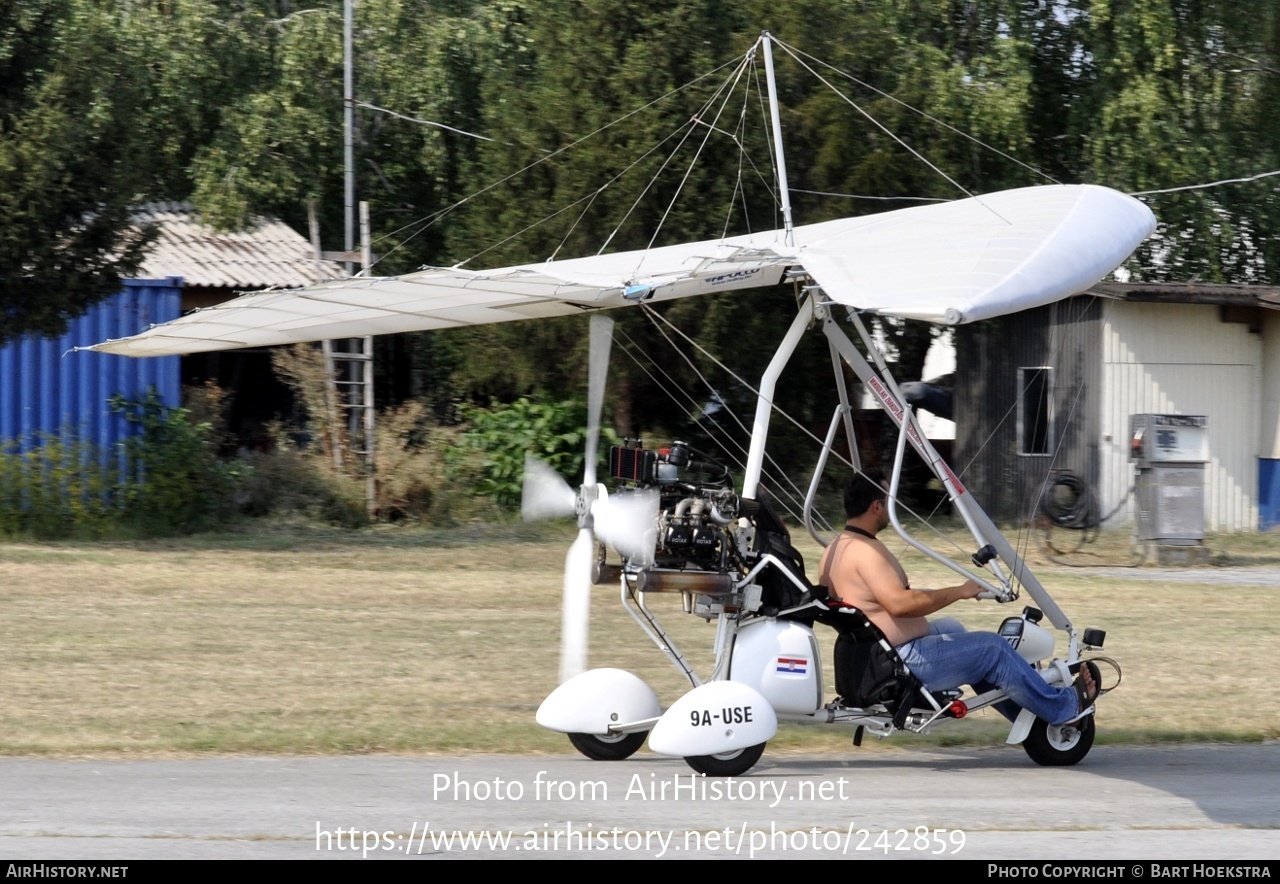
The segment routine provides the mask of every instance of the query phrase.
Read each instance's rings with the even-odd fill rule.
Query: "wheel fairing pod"
[[[655,753],[678,757],[715,755],[747,748],[768,741],[777,732],[777,717],[773,708],[759,691],[746,685],[728,680],[705,684],[686,693],[664,714],[650,734],[649,747]]]
[[[564,682],[543,701],[536,714],[537,724],[554,731],[566,733],[607,734],[610,726],[657,718],[662,711],[655,693],[645,682],[631,672],[607,668],[587,671]]]

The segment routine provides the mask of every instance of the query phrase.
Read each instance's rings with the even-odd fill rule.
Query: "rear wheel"
[[[721,754],[704,756],[685,756],[686,763],[697,772],[710,776],[720,776],[731,777],[738,776],[748,771],[758,762],[764,751],[766,742],[749,747]]]
[[[641,748],[648,734],[647,731],[632,733],[608,734],[601,735],[581,733],[569,733],[568,737],[571,743],[581,754],[593,760],[605,761],[622,760],[628,758]]]
[[[1022,745],[1027,754],[1035,763],[1045,766],[1067,766],[1076,764],[1086,756],[1093,745],[1095,734],[1095,717],[1091,714],[1071,724],[1051,725],[1037,718]]]

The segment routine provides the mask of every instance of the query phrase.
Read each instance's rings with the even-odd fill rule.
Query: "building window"
[[[1020,455],[1034,456],[1051,455],[1055,444],[1052,399],[1052,368],[1047,366],[1018,368],[1018,404],[1017,425]]]

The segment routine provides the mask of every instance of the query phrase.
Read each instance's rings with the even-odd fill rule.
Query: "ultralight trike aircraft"
[[[1037,606],[1004,620],[998,630],[1050,684],[1070,684],[1087,650],[1101,647],[1104,633],[1075,626],[933,447],[888,370],[881,346],[863,321],[870,313],[956,325],[1044,305],[1083,291],[1120,265],[1155,228],[1153,213],[1135,199],[1104,187],[1051,185],[996,192],[950,202],[808,225],[793,225],[772,67],[773,38],[765,34],[743,62],[763,56],[770,98],[776,183],[783,228],[678,245],[493,269],[429,268],[398,277],[337,279],[303,289],[252,294],[92,349],[144,357],[630,309],[686,297],[779,285],[791,286],[798,311],[762,376],[741,487],[734,487],[727,467],[679,442],[657,450],[627,443],[610,449],[607,468],[615,490],[598,482],[599,440],[612,321],[592,315],[585,475],[576,491],[549,468],[532,461],[526,469],[524,511],[528,518],[576,515],[579,530],[565,567],[561,685],[542,703],[536,718],[592,759],[626,759],[647,740],[655,753],[684,757],[695,770],[710,775],[740,776],[756,763],[781,720],[850,726],[858,743],[865,733],[925,732],[1007,699],[1001,690],[965,696],[957,686],[922,686],[866,617],[811,585],[761,481],[776,381],[802,336],[811,331],[825,335],[832,357],[839,397],[803,509],[802,522],[821,544],[812,509],[819,477],[843,427],[851,466],[859,465],[844,365],[860,379],[899,430],[889,492],[891,524],[908,544],[985,587],[984,597],[1009,603],[1023,587]],[[585,670],[590,588],[601,583],[616,583],[624,607],[693,688],[666,709],[642,679],[616,668]],[[974,540],[972,559],[961,565],[905,531],[895,505],[908,444],[929,465]],[[1094,739],[1093,715],[1054,727],[1023,709],[1007,737],[1041,765],[1070,765],[1085,757]],[[713,671],[700,677],[645,602],[652,593],[678,593],[686,612],[717,624]],[[835,700],[826,703],[817,621],[835,627]],[[1055,638],[1041,620],[1065,634],[1065,654],[1055,658]],[[872,356],[865,358],[848,333],[850,328]]]

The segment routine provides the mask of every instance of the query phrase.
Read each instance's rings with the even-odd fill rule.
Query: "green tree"
[[[359,0],[356,5],[357,195],[371,201],[379,273],[468,260],[472,268],[562,258],[780,226],[756,68],[718,97],[733,68],[696,79],[748,50],[762,28],[775,33],[845,94],[835,94],[784,50],[775,51],[797,223],[911,205],[901,198],[941,198],[1056,180],[1106,183],[1127,190],[1155,189],[1278,168],[1280,17],[1274,9],[1188,0],[808,0],[790,3],[659,0],[643,5],[617,0]],[[251,213],[270,212],[303,229],[308,197],[318,201],[326,243],[335,243],[342,226],[342,25],[339,4],[325,0],[134,0],[34,0],[0,14],[10,76],[0,92],[20,112],[83,104],[36,101],[51,69],[120,71],[103,112],[136,123],[129,154],[146,172],[124,167],[111,184],[135,193],[178,198],[192,193],[211,217],[233,225]],[[402,387],[444,398],[513,401],[536,390],[556,402],[585,387],[585,324],[572,319],[420,335],[399,349],[413,353],[416,378]],[[1149,196],[1164,226],[1143,255],[1147,274],[1266,282],[1277,258],[1275,195],[1263,184]],[[619,316],[622,348],[661,359],[666,375],[649,374],[616,356],[610,397],[620,430],[682,433],[710,393],[639,310]],[[678,302],[658,308],[733,371],[753,380],[794,312],[790,291]],[[821,340],[807,342],[782,382],[788,405],[806,425],[826,425],[828,356]],[[917,377],[932,332],[916,322],[884,325],[904,379]],[[751,398],[696,349],[676,343],[718,392],[749,411]],[[74,14],[81,23],[53,41],[53,25]],[[111,38],[99,46],[84,36],[91,24]],[[673,409],[667,391],[688,393]]]
[[[1277,167],[1276,142],[1263,134],[1275,128],[1278,12],[1273,6],[1244,7],[1226,3],[1205,4],[1189,0],[1095,0],[1080,7],[1081,46],[1090,63],[1085,72],[1087,86],[1075,116],[1075,135],[1081,143],[1080,175],[1125,190],[1156,190],[1248,175]],[[1279,218],[1272,187],[1264,183],[1153,194],[1148,198],[1162,225],[1158,235],[1143,246],[1141,265],[1145,277],[1218,281],[1263,281],[1280,256],[1269,232]]]
[[[120,16],[137,57],[146,65],[148,92],[144,106],[138,109],[148,142],[146,194],[149,198],[187,200],[192,195],[195,158],[230,125],[230,110],[273,79],[276,47],[291,18],[307,16],[306,5],[288,0],[241,0],[233,3],[216,0],[134,0],[121,6]]]
[[[254,90],[268,74],[282,7],[291,8],[289,0],[228,3],[211,0],[135,0],[125,4],[94,0],[26,0],[0,8],[0,268],[0,339],[30,331],[54,334],[90,305],[119,291],[120,278],[135,271],[150,241],[151,232],[134,228],[129,216],[132,205],[146,199],[189,199],[195,158],[225,127],[223,106]]]
[[[120,279],[138,267],[149,237],[129,227],[129,207],[143,191],[146,178],[146,135],[141,113],[148,91],[143,68],[110,4],[76,0],[31,0],[0,7],[0,342],[27,332],[61,333],[68,319],[120,289]]]
[[[381,256],[377,273],[403,272],[440,258],[441,227],[421,222],[459,197],[458,171],[475,140],[430,122],[470,132],[477,127],[479,77],[473,62],[487,31],[481,3],[422,0],[363,0],[354,5],[353,61],[356,102],[354,139],[358,198],[371,202],[374,251]],[[325,243],[340,244],[344,233],[343,86],[343,13],[340,3],[309,3],[285,16],[264,21],[258,75],[225,106],[212,137],[196,148],[190,171],[197,205],[217,224],[234,228],[256,213],[270,213],[306,230],[308,201],[318,206]]]

